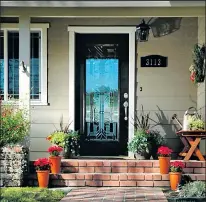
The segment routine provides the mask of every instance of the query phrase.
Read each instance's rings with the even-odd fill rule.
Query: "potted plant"
[[[65,158],[69,158],[73,156],[71,155],[77,155],[79,147],[79,141],[80,137],[78,131],[71,130],[69,129],[70,123],[68,125],[64,126],[63,125],[63,117],[61,117],[60,122],[60,129],[56,130],[48,136],[45,138],[49,141],[54,145],[55,145],[59,146],[63,148],[62,157]]]
[[[154,122],[157,126],[158,124],[158,123],[152,119],[150,117],[150,113],[145,113],[143,107],[143,105],[141,109],[138,114],[137,112],[135,115],[134,122],[133,124],[135,129],[134,139],[132,139],[131,143],[128,144],[128,147],[129,151],[134,152],[137,159],[150,159],[151,155],[155,160],[156,158],[157,148],[164,143],[165,143],[164,139],[159,132],[160,131],[150,129],[150,121]]]
[[[151,155],[151,144],[149,144],[148,139],[149,137],[147,133],[143,130],[139,129],[140,130],[136,130],[135,133],[134,138],[128,144],[128,150],[134,153],[136,159],[149,159]]]
[[[44,188],[48,187],[49,178],[49,174],[51,165],[51,163],[48,158],[41,158],[37,159],[34,163],[34,164],[37,174],[37,176],[39,187]]]
[[[70,130],[68,130],[68,134],[66,138],[66,142],[65,151],[64,150],[65,154],[65,158],[72,158],[73,156],[77,156],[79,153],[80,141],[79,143],[80,139],[80,136],[78,131]]]
[[[182,174],[183,169],[185,166],[185,164],[183,162],[179,161],[175,161],[171,163],[170,166],[170,170],[169,174],[170,182],[171,190],[177,190],[178,185],[180,182]]]
[[[171,155],[173,151],[174,150],[172,150],[169,148],[165,146],[160,146],[162,147],[159,147],[157,152],[159,161],[160,171],[161,174],[168,174],[169,172],[170,163]]]
[[[65,146],[65,141],[67,137],[68,134],[60,131],[56,131],[54,132],[47,137],[46,139],[52,143],[54,145],[60,146],[60,147],[64,148]]]
[[[201,181],[193,181],[195,182],[190,182],[181,187],[181,189],[177,192],[171,192],[169,193],[167,198],[168,202],[180,202],[178,201],[187,202],[201,202],[205,201],[206,193],[206,186],[205,182]]]
[[[160,133],[159,131],[155,130],[147,130],[147,133],[149,137],[148,140],[151,145],[151,155],[153,159],[158,159],[158,155],[157,154],[158,148],[166,143],[165,139],[164,138]]]
[[[60,173],[61,163],[61,156],[59,156],[60,154],[63,150],[63,148],[58,146],[52,146],[48,148],[48,153],[49,151],[50,155],[49,159],[51,163],[51,172],[52,174],[56,174]]]
[[[203,121],[199,118],[195,116],[191,116],[188,118],[188,122],[190,130],[204,130],[205,123],[203,122],[205,121]]]

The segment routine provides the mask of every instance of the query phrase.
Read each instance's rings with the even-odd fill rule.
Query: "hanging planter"
[[[48,152],[50,153],[50,157],[49,157],[51,164],[51,172],[52,174],[56,174],[60,173],[61,163],[61,156],[59,156],[60,154],[63,150],[63,148],[58,146],[52,146],[48,148]]]
[[[168,174],[169,172],[170,162],[171,158],[171,154],[173,151],[169,148],[164,146],[160,146],[162,147],[159,147],[157,152],[159,161],[160,171],[161,174]]]
[[[191,74],[190,75],[190,80],[194,83],[199,83],[204,82],[205,76],[206,70],[205,72],[206,60],[205,56],[206,50],[206,46],[204,45],[201,46],[197,44],[194,46],[193,55],[193,63],[190,67],[189,70]]]
[[[180,182],[182,174],[183,169],[185,166],[183,162],[179,161],[174,161],[176,162],[172,162],[170,166],[170,171],[169,175],[170,183],[171,190],[175,191],[176,190],[177,190],[178,185]]]
[[[35,165],[37,175],[38,183],[40,188],[46,188],[48,187],[49,177],[51,163],[50,162],[47,158],[41,158],[37,159],[34,163],[34,167]]]

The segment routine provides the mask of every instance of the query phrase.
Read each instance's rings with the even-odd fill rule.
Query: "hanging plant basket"
[[[206,47],[204,43],[201,47],[201,45],[196,44],[194,47],[193,54],[193,63],[190,67],[189,70],[191,73],[190,77],[191,81],[195,83],[199,83],[204,82],[205,78],[205,76],[206,70],[205,72],[206,60],[205,56],[206,52]]]

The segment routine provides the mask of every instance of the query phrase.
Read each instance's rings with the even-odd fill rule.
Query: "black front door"
[[[76,41],[75,88],[75,129],[80,131],[81,135],[80,155],[88,156],[110,156],[127,155],[128,127],[128,103],[129,99],[128,92],[128,81],[129,59],[129,34],[76,34]]]

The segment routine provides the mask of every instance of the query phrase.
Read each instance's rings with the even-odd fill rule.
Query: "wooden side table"
[[[182,130],[177,132],[177,136],[178,134],[181,140],[184,145],[184,146],[183,150],[179,153],[180,156],[184,156],[185,157],[184,160],[187,161],[191,158],[191,156],[195,154],[199,159],[201,161],[205,161],[205,159],[202,154],[198,147],[199,143],[200,143],[201,139],[205,139],[206,137],[206,132],[205,130],[193,131],[184,131]]]

